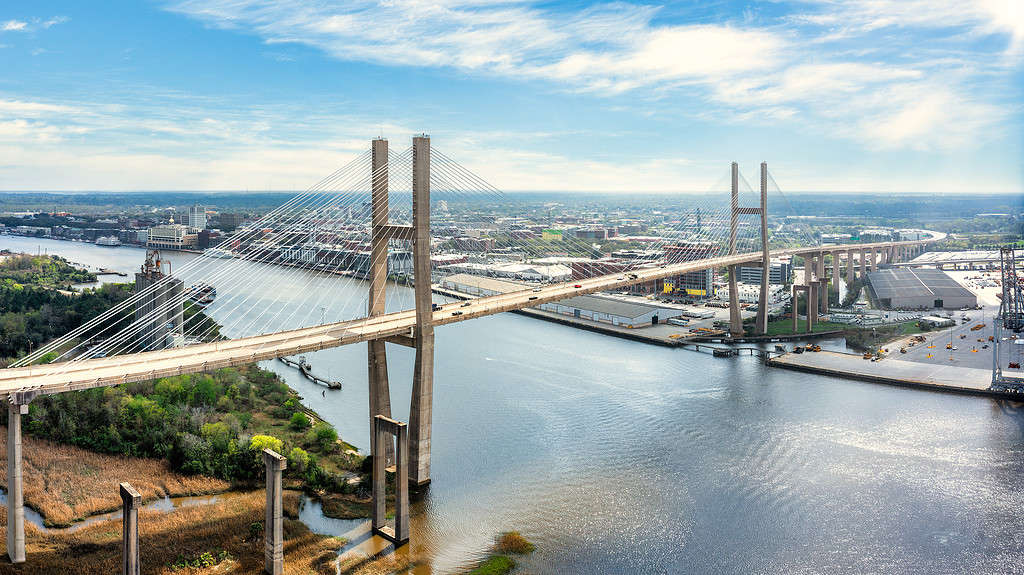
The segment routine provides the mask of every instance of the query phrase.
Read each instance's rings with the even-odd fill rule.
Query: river
[[[527,573],[1013,573],[1024,571],[1024,416],[1018,403],[877,385],[768,368],[752,357],[722,358],[615,338],[512,314],[500,314],[437,329],[432,484],[413,508],[412,546],[428,558],[435,574],[453,572],[484,556],[496,533],[516,529],[537,545],[537,551],[521,561]],[[304,396],[306,404],[336,426],[344,439],[364,449],[368,441],[365,345],[357,345],[308,355],[315,370],[345,383],[342,392],[326,392],[277,362],[267,363]],[[0,249],[60,254],[74,261],[131,272],[141,264],[144,251],[129,247],[113,248],[0,235]],[[297,310],[308,295],[342,285],[342,279],[301,272],[305,279],[272,296],[259,289],[285,273],[285,268],[253,264],[248,284],[255,301],[272,297]],[[388,346],[394,417],[407,420],[412,366],[411,349]],[[176,265],[194,255],[174,254]],[[329,292],[335,302],[351,294]],[[335,317],[329,303],[321,313]],[[218,321],[218,303],[210,311]]]

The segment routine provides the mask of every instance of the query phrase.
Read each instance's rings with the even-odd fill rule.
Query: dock
[[[876,383],[928,389],[939,391],[1022,400],[1020,395],[990,389],[991,370],[949,365],[940,365],[901,360],[891,357],[873,362],[857,354],[826,351],[798,354],[788,353],[766,360],[768,366]]]
[[[325,386],[331,389],[340,390],[342,386],[341,382],[327,379],[316,375],[311,371],[311,367],[305,359],[300,357],[298,361],[292,359],[288,357],[279,357],[278,359],[283,363],[298,370],[304,376],[311,381]]]

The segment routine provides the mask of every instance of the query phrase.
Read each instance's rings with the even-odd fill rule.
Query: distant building
[[[203,230],[207,228],[207,220],[205,207],[197,205],[195,205],[189,208],[188,219],[188,226],[197,230]]]
[[[821,234],[821,244],[826,245],[840,244],[849,243],[852,236],[849,234],[836,233],[832,234]]]
[[[977,297],[941,270],[922,268],[889,268],[867,273],[868,281],[880,306],[891,309],[926,309],[937,308],[958,309],[964,307],[976,307]]]
[[[607,230],[603,228],[583,228],[575,230],[574,234],[577,239],[593,241],[596,240],[604,240],[608,238]]]
[[[667,319],[682,316],[683,309],[665,308],[644,304],[596,296],[583,295],[540,305],[539,309],[553,312],[579,319],[584,319],[596,322],[631,328],[643,327],[660,323]]]
[[[198,247],[198,235],[190,231],[189,226],[171,223],[150,228],[147,237],[147,247],[158,249],[186,249]]]
[[[222,231],[230,231],[240,227],[245,218],[244,214],[236,213],[221,213],[219,216],[219,226]]]
[[[557,241],[562,240],[563,236],[562,230],[552,229],[545,229],[542,233],[542,239],[545,241]]]
[[[784,285],[789,284],[792,276],[792,266],[791,259],[772,259],[770,262],[769,285]],[[751,266],[739,266],[737,276],[738,281],[753,284],[760,284],[762,276],[762,268],[759,266],[755,267]]]

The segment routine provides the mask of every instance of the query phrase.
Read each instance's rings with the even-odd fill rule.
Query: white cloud
[[[9,20],[0,24],[0,31],[25,31],[28,25],[27,22],[16,20]]]

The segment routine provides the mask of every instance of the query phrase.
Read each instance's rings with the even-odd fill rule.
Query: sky
[[[63,1],[0,3],[0,190],[303,190],[368,148],[370,138],[386,136],[397,151],[407,147],[413,133],[430,133],[433,145],[503,190],[598,191],[708,191],[721,185],[732,161],[755,183],[758,163],[766,160],[776,182],[785,192],[1024,193],[1024,4],[1018,0],[835,0],[649,3],[564,1],[278,0]]]

